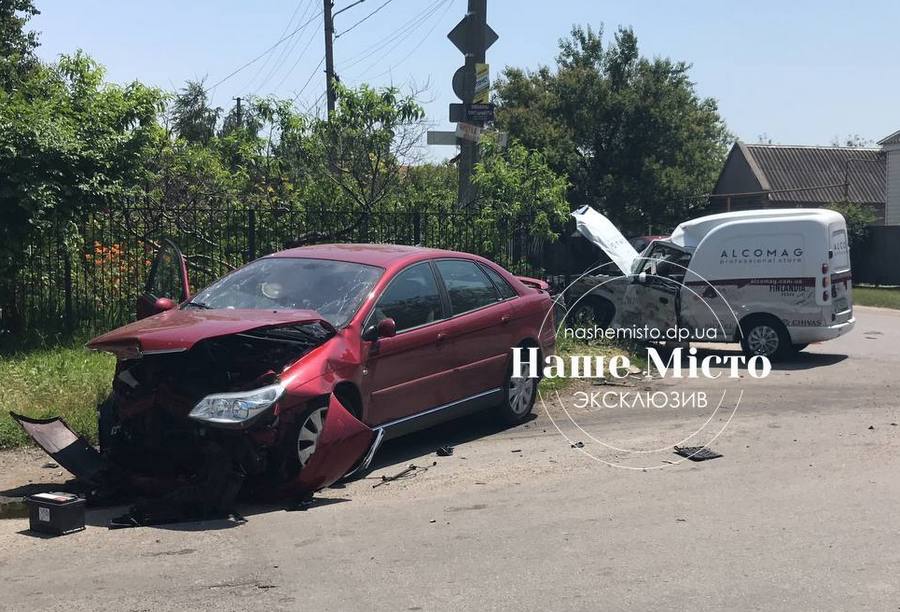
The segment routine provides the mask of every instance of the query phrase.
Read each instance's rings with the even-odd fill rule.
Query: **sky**
[[[633,27],[643,56],[663,56],[692,64],[690,74],[700,95],[715,98],[730,132],[742,141],[757,142],[761,137],[779,144],[827,145],[855,134],[873,143],[900,128],[900,40],[896,26],[900,21],[900,2],[889,0],[757,0],[753,2],[720,0],[556,0],[488,0],[488,22],[501,37],[486,55],[494,77],[507,65],[533,69],[554,64],[559,41],[576,23],[603,29],[608,39],[620,25]],[[157,0],[153,2],[81,0],[35,0],[42,13],[30,23],[41,34],[40,57],[49,60],[81,48],[106,67],[108,80],[125,83],[136,79],[174,91],[190,79],[204,79],[208,87],[221,81],[211,92],[214,105],[231,107],[233,97],[251,94],[295,98],[302,107],[324,106],[322,0]],[[366,0],[335,17],[335,66],[344,84],[396,85],[407,89],[424,90],[425,110],[437,129],[450,129],[447,106],[456,100],[449,82],[464,58],[445,36],[464,15],[467,0]],[[443,158],[453,154],[448,147],[433,147],[432,157]],[[270,47],[308,22],[307,26],[267,53]],[[335,12],[351,4],[354,0],[335,0]],[[229,77],[235,70],[262,55],[257,62]]]

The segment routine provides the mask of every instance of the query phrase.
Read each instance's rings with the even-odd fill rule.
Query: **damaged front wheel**
[[[318,445],[318,441],[323,428],[327,412],[327,405],[313,409],[302,421],[297,436],[297,456],[300,469],[305,467],[316,450]]]

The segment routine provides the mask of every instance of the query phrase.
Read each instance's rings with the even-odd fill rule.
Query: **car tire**
[[[510,425],[516,425],[529,419],[537,396],[537,388],[540,378],[513,378],[512,362],[510,358],[503,389],[503,402],[498,407],[498,413],[502,421]]]
[[[328,407],[328,403],[315,402],[304,411],[290,428],[281,445],[282,463],[282,480],[290,481],[297,477],[310,460],[317,448],[318,439],[324,425]]]
[[[753,316],[741,322],[742,335],[741,340],[741,345],[744,353],[748,358],[754,356],[764,356],[773,361],[784,359],[793,353],[794,347],[791,342],[789,333],[781,321],[771,316]]]

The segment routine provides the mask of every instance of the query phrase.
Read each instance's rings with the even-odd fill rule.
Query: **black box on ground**
[[[83,530],[85,526],[85,500],[69,493],[39,493],[26,497],[26,502],[29,508],[30,530],[55,535],[63,535]]]

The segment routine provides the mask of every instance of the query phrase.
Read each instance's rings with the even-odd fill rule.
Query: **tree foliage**
[[[482,160],[476,165],[474,181],[478,189],[477,221],[485,243],[481,248],[487,253],[495,253],[500,250],[502,241],[511,236],[528,236],[538,243],[558,238],[558,230],[565,224],[569,211],[566,196],[568,185],[567,179],[550,168],[541,152],[527,149],[518,142],[512,142],[508,148],[502,149],[495,141],[488,139],[482,144]]]
[[[858,247],[867,240],[870,230],[869,228],[877,222],[877,217],[871,207],[863,204],[844,201],[830,204],[827,208],[835,211],[841,214],[846,221],[849,247],[852,253],[854,248]]]
[[[157,117],[165,98],[161,91],[136,83],[124,87],[103,82],[103,69],[86,55],[63,56],[53,65],[38,65],[11,93],[0,92],[0,207],[4,222],[0,228],[0,268],[6,271],[15,265],[15,257],[32,228],[42,223],[50,211],[64,217],[86,210],[106,207],[119,202],[142,184],[148,147],[158,135]]]
[[[34,51],[38,44],[37,34],[26,30],[27,22],[34,16],[39,14],[32,0],[0,0],[0,90],[9,91],[38,63],[34,55]]]
[[[576,26],[569,37],[561,41],[555,68],[541,67],[535,71],[507,68],[497,86],[498,124],[527,148],[542,151],[551,167],[570,180],[569,200],[573,208],[585,204],[594,206],[631,231],[646,231],[648,224],[660,229],[676,224],[705,203],[702,196],[711,190],[723,162],[729,137],[713,99],[699,97],[689,77],[689,65],[664,58],[648,59],[640,56],[636,36],[630,29],[619,29],[611,43],[605,46],[600,32]]]

